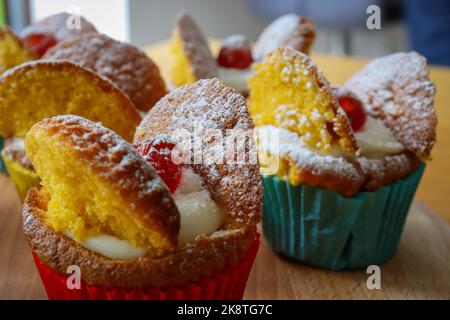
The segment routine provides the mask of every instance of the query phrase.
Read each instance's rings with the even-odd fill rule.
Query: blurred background
[[[292,12],[311,17],[315,22],[318,30],[313,52],[341,55],[351,55],[371,58],[393,52],[413,49],[426,56],[431,64],[450,65],[450,0],[323,0],[319,1],[309,0],[138,0],[0,0],[0,25],[8,23],[18,32],[30,22],[48,15],[62,11],[67,11],[81,14],[93,22],[101,32],[119,40],[130,41],[141,47],[170,38],[173,17],[183,8],[194,17],[208,36],[219,38],[238,33],[244,34],[254,42],[265,26],[278,16]],[[365,24],[370,14],[365,11],[371,5],[377,5],[381,10],[381,30],[369,30]]]

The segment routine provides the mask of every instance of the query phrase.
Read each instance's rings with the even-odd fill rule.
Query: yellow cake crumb
[[[172,72],[171,76],[172,78],[172,82],[176,87],[189,84],[193,84],[196,80],[191,68],[190,63],[186,55],[184,50],[182,41],[179,32],[175,29],[173,33],[171,49],[174,59],[174,64],[172,68]]]
[[[2,77],[0,83],[0,135],[7,137],[25,137],[31,126],[45,118],[65,114],[80,115],[93,121],[100,122],[120,135],[128,141],[132,141],[135,129],[141,120],[141,116],[129,98],[107,80],[80,66],[67,61],[37,61],[22,65],[10,73],[5,73]]]
[[[287,48],[280,48],[268,55],[263,62],[254,65],[255,75],[249,79],[250,97],[248,106],[256,126],[272,125],[298,133],[306,145],[322,152],[330,152],[334,144],[338,143],[345,151],[354,152],[356,148],[353,135],[344,116],[338,115],[337,102],[330,90],[328,83],[320,74],[307,56],[295,50]]]
[[[42,214],[47,223],[55,230],[69,235],[74,239],[81,242],[88,236],[102,234],[113,235],[120,239],[128,240],[134,247],[152,248],[156,254],[165,251],[172,245],[164,234],[154,231],[147,220],[128,198],[123,196],[120,190],[106,180],[102,176],[90,162],[97,160],[82,157],[73,142],[47,128],[38,124],[32,127],[25,140],[25,149],[37,173],[41,179],[41,191],[48,196],[47,211]]]
[[[36,58],[32,52],[23,46],[20,39],[8,28],[0,28],[0,74],[9,69],[16,66],[28,61],[34,60]]]

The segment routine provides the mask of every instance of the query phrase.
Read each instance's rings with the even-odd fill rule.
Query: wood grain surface
[[[245,295],[245,299],[420,299],[450,299],[450,226],[434,213],[419,202],[415,202],[409,216],[406,228],[398,251],[394,258],[381,267],[381,290],[368,290],[366,284],[368,275],[364,270],[354,271],[332,272],[306,266],[280,258],[263,241],[250,277]],[[9,179],[0,173],[0,299],[46,299],[46,295],[31,257],[31,253],[22,233],[21,218],[21,204]]]

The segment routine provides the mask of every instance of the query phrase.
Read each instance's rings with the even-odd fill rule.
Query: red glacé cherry
[[[350,121],[353,131],[357,132],[358,131],[363,128],[367,117],[365,112],[361,101],[352,95],[343,95],[338,97],[338,101],[340,105],[346,113]]]
[[[139,154],[150,163],[152,167],[153,167],[172,193],[174,193],[181,181],[182,173],[182,167],[174,163],[172,159],[172,150],[176,147],[173,143],[159,139],[149,139],[151,140],[146,140],[137,145],[136,148]]]
[[[253,62],[251,47],[249,42],[244,36],[240,35],[234,35],[229,37],[224,40],[218,58],[218,62],[219,66],[226,68],[247,69]]]
[[[46,51],[57,44],[57,40],[51,33],[45,32],[30,32],[23,37],[22,40],[26,46],[40,57],[44,55]]]

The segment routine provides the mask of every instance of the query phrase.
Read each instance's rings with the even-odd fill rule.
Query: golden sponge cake
[[[69,234],[75,239],[81,241],[87,236],[94,234],[107,233],[129,241],[132,245],[150,248],[158,255],[175,249],[179,228],[179,212],[167,188],[152,167],[135,151],[134,147],[110,130],[98,124],[77,116],[66,115],[43,120],[31,128],[25,139],[25,147],[27,154],[41,179],[42,188],[40,191],[47,200],[47,208],[44,219],[56,231]]]
[[[36,59],[36,57],[29,49],[25,47],[20,39],[15,35],[13,31],[6,27],[0,29],[0,74],[9,69],[25,62],[30,61]]]
[[[251,93],[249,101],[249,109],[256,126],[271,125],[289,130],[300,135],[305,144],[324,153],[329,153],[334,145],[338,145],[348,153],[356,153],[357,145],[347,117],[333,94],[327,81],[318,70],[316,66],[308,56],[296,50],[287,47],[278,49],[267,55],[264,61],[255,65],[255,75],[249,79],[249,86]]]
[[[99,76],[93,72],[69,61],[37,61],[27,63],[10,70],[0,77],[0,135],[7,137],[24,137],[32,125],[48,117],[66,114],[80,115],[94,121],[100,121],[107,127],[115,131],[127,140],[131,141],[136,127],[139,123],[141,118],[139,113],[128,97],[108,80]]]

